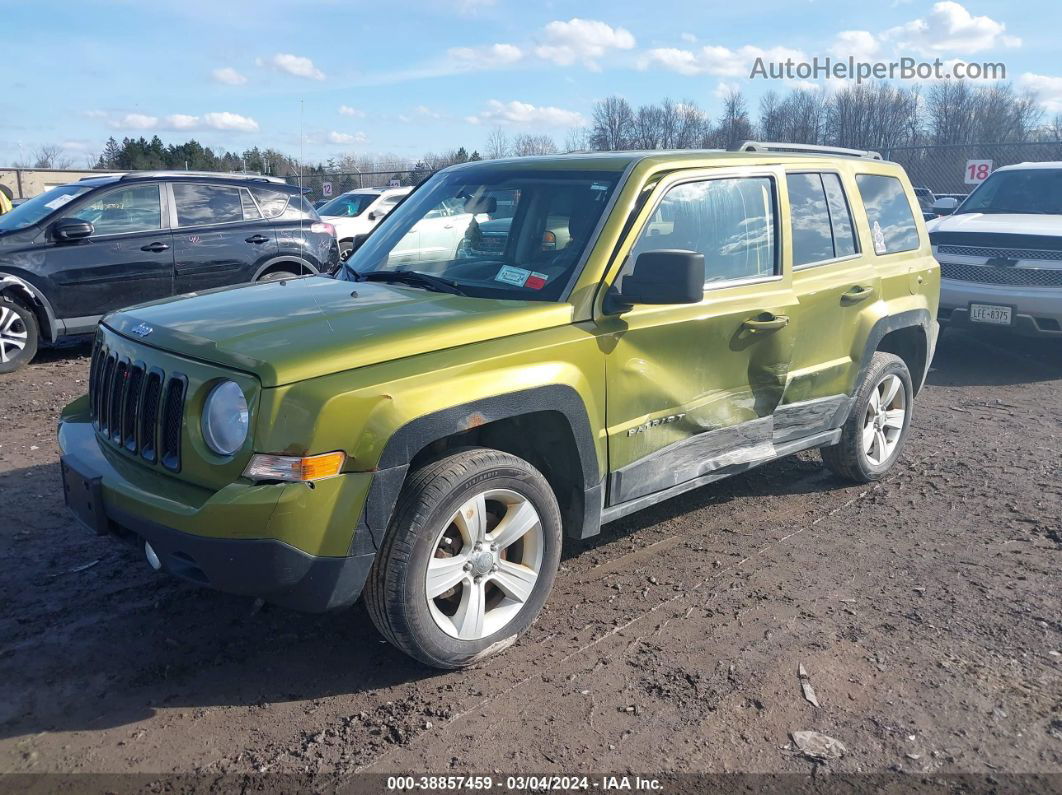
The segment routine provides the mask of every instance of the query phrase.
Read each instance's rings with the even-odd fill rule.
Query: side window
[[[822,180],[818,173],[787,174],[787,184],[789,196],[792,233],[792,258],[794,267],[833,259],[835,255],[829,212]]]
[[[851,218],[839,176],[834,173],[817,173],[793,173],[787,175],[792,231],[792,254],[794,267],[826,261],[851,255],[857,251]]]
[[[227,223],[244,220],[244,209],[239,188],[185,183],[173,183],[172,188],[174,193],[178,223],[181,227]]]
[[[109,191],[65,217],[88,221],[94,225],[94,235],[120,234],[156,230],[162,228],[160,192],[157,184],[131,186]]]
[[[265,217],[271,219],[279,217],[286,210],[290,196],[288,193],[262,188],[252,188],[252,191]]]
[[[245,220],[258,220],[262,218],[262,214],[251,196],[250,192],[245,189],[241,189],[240,194],[243,207],[243,216]]]
[[[296,195],[291,195],[288,199],[287,204],[281,215],[282,220],[309,220],[316,221],[319,217],[310,202],[302,196]]]
[[[832,173],[822,173],[822,179],[830,212],[836,257],[842,257],[857,254],[858,248],[849,207],[839,175]]]
[[[899,179],[890,176],[858,174],[856,180],[870,224],[875,253],[880,255],[916,249],[919,245],[918,233],[910,203]]]
[[[670,189],[659,206],[658,211],[643,230],[631,253],[632,260],[645,251],[664,249],[681,249],[702,253],[705,258],[705,285],[716,283],[777,275],[779,271],[775,240],[776,206],[773,180],[769,176],[714,179],[677,185]]]

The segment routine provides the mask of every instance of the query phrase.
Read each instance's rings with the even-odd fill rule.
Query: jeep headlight
[[[223,456],[230,456],[240,449],[246,440],[249,428],[249,417],[248,406],[242,390],[236,383],[230,380],[220,382],[213,387],[205,402],[201,423],[203,437],[208,447],[214,452]]]

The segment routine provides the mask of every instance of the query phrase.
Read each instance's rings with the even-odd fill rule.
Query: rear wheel
[[[39,329],[36,316],[29,307],[7,296],[0,296],[0,374],[13,372],[32,360],[36,354],[39,340]]]
[[[398,501],[399,508],[372,569],[364,597],[374,624],[392,644],[423,663],[442,668],[457,668],[473,664],[509,646],[536,619],[550,591],[559,562],[561,543],[561,520],[555,496],[542,475],[526,461],[499,451],[480,448],[457,453],[422,467],[411,475]]]
[[[851,413],[843,426],[841,440],[835,445],[821,449],[823,461],[831,471],[849,480],[865,483],[881,479],[891,468],[899,457],[906,439],[913,406],[913,388],[910,374],[903,360],[892,354],[876,351],[857,395]]]
[[[340,259],[343,263],[348,259],[353,251],[353,240],[343,240],[339,242]]]

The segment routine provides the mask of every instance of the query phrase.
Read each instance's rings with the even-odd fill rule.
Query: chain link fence
[[[1002,166],[1025,162],[1062,161],[1062,141],[1047,142],[905,146],[882,150],[882,157],[903,165],[915,188],[928,188],[935,196],[969,193],[994,170]]]
[[[289,184],[297,186],[301,184],[304,192],[311,201],[325,200],[339,195],[347,191],[364,188],[378,188],[412,186],[418,184],[429,175],[428,171],[397,170],[393,171],[337,172],[317,172],[300,175],[291,175],[284,178]]]

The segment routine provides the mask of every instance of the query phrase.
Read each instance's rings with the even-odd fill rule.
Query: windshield
[[[956,213],[981,213],[1062,214],[1062,169],[1037,168],[1009,171],[999,171],[993,174],[964,201]]]
[[[437,174],[392,213],[348,260],[344,278],[377,274],[369,278],[382,278],[391,271],[417,272],[447,279],[466,295],[551,301],[559,300],[571,278],[618,181],[618,172],[582,171],[519,170],[511,166],[484,166]]]
[[[19,230],[37,223],[58,210],[77,197],[92,190],[92,186],[76,185],[68,185],[54,188],[17,206],[10,212],[0,216],[0,232],[9,232]]]
[[[353,217],[361,215],[381,194],[375,193],[349,193],[337,197],[329,201],[318,208],[318,214],[322,216],[340,216]]]

